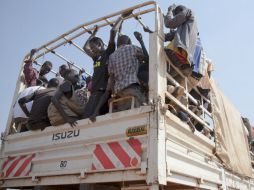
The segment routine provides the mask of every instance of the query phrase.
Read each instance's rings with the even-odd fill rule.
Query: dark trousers
[[[50,122],[48,118],[42,118],[41,120],[33,121],[34,120],[29,120],[26,126],[28,130],[36,130],[40,129],[43,130],[47,127],[51,126]]]
[[[94,111],[98,104],[100,99],[104,93],[106,91],[94,91],[96,92],[92,92],[90,97],[89,98],[89,99],[85,107],[84,115],[81,117],[84,119],[89,118],[94,112]],[[99,114],[102,115],[108,113],[108,103],[106,102],[102,107],[100,110]]]
[[[139,107],[143,104],[145,103],[145,98],[143,94],[142,95],[140,85],[135,83],[136,84],[132,84],[122,90],[117,93],[117,96],[121,98],[123,97],[130,96],[134,96],[135,100],[135,107]]]

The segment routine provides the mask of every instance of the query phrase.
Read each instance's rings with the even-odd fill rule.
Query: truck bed
[[[151,106],[144,106],[142,107],[97,117],[97,121],[93,123],[88,119],[78,121],[78,125],[73,128],[68,124],[55,127],[49,127],[42,131],[31,131],[9,135],[5,141],[5,153],[2,159],[3,167],[2,178],[4,182],[3,186],[30,186],[38,182],[38,177],[41,185],[72,184],[84,182],[89,183],[110,182],[114,181],[143,180],[145,176],[141,175],[141,166],[146,168],[147,150],[147,126],[149,123],[149,114],[151,110]],[[15,179],[15,183],[11,182]]]

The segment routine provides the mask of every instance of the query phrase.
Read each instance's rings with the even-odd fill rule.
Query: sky
[[[0,132],[5,129],[9,111],[11,106],[19,71],[24,57],[32,48],[36,48],[77,26],[78,25],[138,4],[146,1],[136,0],[129,1],[123,0],[95,0],[91,1],[85,0],[45,0],[41,1],[37,0],[0,0],[0,58],[1,62],[0,77],[0,99],[1,103],[0,110]],[[254,79],[254,64],[252,59],[254,39],[252,35],[254,34],[254,27],[253,23],[254,17],[254,0],[243,0],[239,1],[235,0],[178,0],[172,1],[158,0],[157,2],[165,14],[169,5],[173,3],[185,5],[193,10],[196,14],[199,32],[206,54],[213,62],[215,66],[215,70],[213,75],[220,88],[231,101],[243,116],[249,118],[252,124],[254,124],[254,87],[253,83]],[[70,51],[63,49],[59,49],[66,57],[73,56],[70,60],[78,63],[89,72],[92,73],[92,62],[88,57],[77,50],[70,47]],[[140,26],[136,23],[126,23],[123,27],[124,33],[131,35],[134,30],[143,32]],[[65,62],[50,55],[40,58],[41,62],[52,58],[55,70]],[[109,28],[104,30],[99,31],[98,34],[107,43],[109,35]],[[82,46],[89,35],[84,35],[77,43]],[[150,18],[143,19],[148,26],[152,25]],[[144,34],[144,39],[147,40],[147,34]],[[165,28],[165,32],[169,31]]]

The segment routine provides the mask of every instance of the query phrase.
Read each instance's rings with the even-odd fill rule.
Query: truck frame
[[[68,123],[58,127],[49,127],[42,131],[29,131],[21,133],[13,133],[12,114],[11,108],[5,133],[2,140],[1,155],[0,161],[1,165],[1,175],[0,184],[1,188],[44,189],[112,189],[132,190],[187,189],[242,189],[254,189],[254,184],[252,178],[243,178],[224,168],[222,163],[214,154],[215,143],[213,138],[207,136],[197,131],[193,132],[191,128],[167,109],[167,100],[173,101],[204,126],[207,131],[213,131],[212,125],[208,125],[203,118],[199,117],[184,105],[167,92],[167,81],[177,83],[170,75],[168,71],[169,67],[177,69],[165,55],[164,49],[163,14],[156,2],[149,1],[101,18],[88,22],[77,27],[38,48],[35,60],[48,53],[52,53],[68,62],[65,57],[56,52],[57,48],[67,43],[71,44],[81,51],[83,51],[73,40],[88,32],[93,30],[95,23],[100,28],[114,23],[116,17],[129,10],[133,10],[132,14],[125,19],[134,19],[143,14],[152,14],[155,21],[154,31],[149,34],[149,105],[118,112],[112,112],[105,115],[98,116],[96,122],[92,122],[88,119],[78,120],[78,125],[73,129]],[[19,92],[25,88],[19,77],[13,99],[13,105]],[[185,94],[188,100],[195,102],[194,98],[185,90]],[[212,114],[201,105],[204,114],[212,118]],[[186,78],[186,88],[187,90],[189,81]],[[22,75],[23,64],[21,65],[20,76]],[[76,65],[72,65],[78,69],[81,69]],[[146,26],[139,20],[144,28]]]

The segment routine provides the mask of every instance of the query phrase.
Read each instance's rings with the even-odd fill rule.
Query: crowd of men
[[[46,76],[52,69],[52,63],[48,61],[43,63],[39,72],[33,66],[33,59],[36,49],[32,49],[29,56],[25,59],[23,71],[24,77],[24,82],[27,88],[20,93],[14,106],[13,113],[13,120],[17,131],[21,131],[44,129],[49,126],[57,126],[68,122],[72,127],[77,124],[77,120],[89,118],[94,122],[97,115],[108,113],[108,99],[113,96],[117,98],[120,97],[131,96],[135,97],[135,107],[145,104],[145,97],[147,92],[148,82],[148,54],[143,42],[142,35],[138,32],[134,32],[135,36],[140,43],[141,48],[132,44],[131,40],[128,36],[120,34],[120,29],[125,17],[132,13],[128,12],[121,15],[115,23],[110,32],[110,38],[106,49],[101,38],[95,36],[99,28],[96,25],[93,32],[86,42],[83,48],[87,55],[91,57],[93,61],[94,72],[92,77],[86,77],[84,86],[80,84],[82,72],[79,73],[67,65],[61,65],[59,68],[59,74],[54,78],[48,80]],[[119,33],[117,41],[117,45],[115,42],[117,32]]]
[[[128,16],[132,12],[126,12],[120,16],[114,24],[110,32],[110,38],[106,49],[101,38],[96,36],[98,29],[97,25],[83,47],[83,49],[86,53],[93,61],[93,77],[87,77],[84,84],[80,84],[80,80],[82,72],[79,73],[66,65],[59,66],[59,75],[55,78],[49,80],[44,76],[52,70],[52,63],[47,61],[42,65],[40,71],[35,70],[32,65],[34,60],[35,49],[31,50],[30,54],[25,60],[23,72],[25,81],[26,89],[20,93],[14,106],[13,120],[17,129],[20,131],[44,129],[49,126],[57,126],[68,122],[72,126],[77,125],[77,120],[89,118],[93,123],[96,119],[96,116],[108,113],[108,102],[111,97],[118,98],[129,97],[134,97],[135,108],[147,104],[149,73],[149,56],[143,41],[142,36],[138,31],[133,34],[140,44],[140,47],[133,45],[131,40],[127,35],[122,35],[120,31],[124,18]],[[198,87],[200,92],[208,98],[210,89],[209,80],[212,69],[212,63],[206,60],[201,61],[202,57],[202,48],[197,28],[196,20],[193,11],[181,5],[177,6],[170,6],[166,15],[164,16],[165,26],[170,29],[169,33],[165,34],[165,42],[170,41],[169,45],[165,49],[166,54],[174,65],[181,71],[184,76],[193,81],[194,87]],[[177,86],[168,82],[168,91],[172,94],[183,103],[184,83],[184,78],[175,70],[170,68],[169,72],[181,86]],[[179,118],[188,123],[193,123],[190,117],[175,104],[169,101],[169,110],[176,114]],[[126,109],[124,105],[119,104],[118,110],[122,110]],[[195,96],[195,91],[189,88],[189,92]],[[114,42],[118,32],[117,44]],[[193,111],[198,107],[192,105]]]

